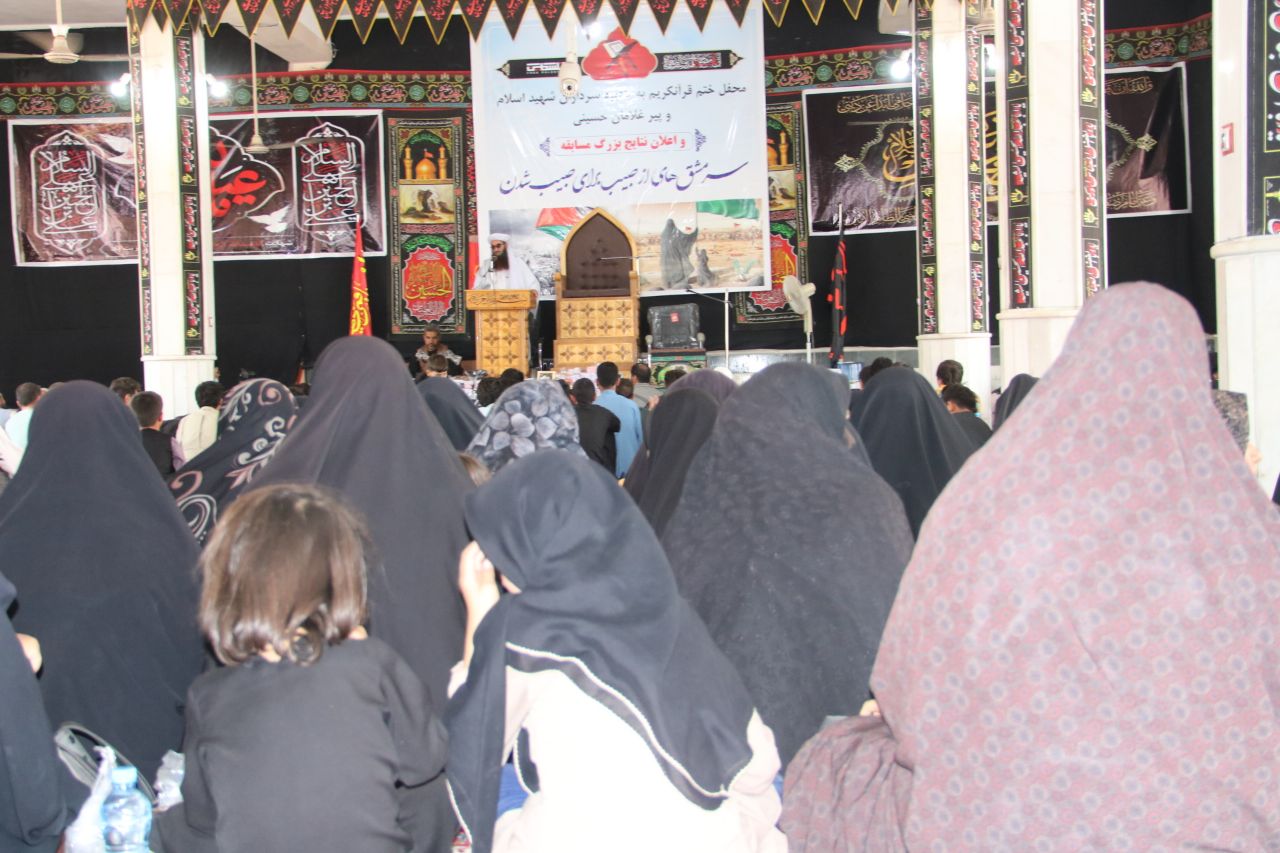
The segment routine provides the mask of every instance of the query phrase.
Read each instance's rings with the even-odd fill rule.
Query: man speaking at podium
[[[490,237],[491,257],[481,265],[475,280],[474,289],[481,290],[529,290],[540,291],[539,284],[531,269],[522,259],[510,252],[508,245],[510,238],[506,233],[492,233]]]
[[[473,286],[474,290],[531,290],[540,295],[539,283],[529,266],[509,250],[510,234],[495,231],[488,236],[492,255],[479,266]],[[529,311],[529,325],[530,357],[535,370],[541,369],[541,343],[539,335],[538,312],[536,305]]]

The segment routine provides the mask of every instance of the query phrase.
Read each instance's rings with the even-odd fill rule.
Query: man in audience
[[[505,389],[498,377],[485,376],[476,384],[475,393],[477,403],[482,415],[487,416],[492,405]]]
[[[612,412],[594,403],[596,396],[595,384],[589,378],[580,378],[573,383],[571,390],[579,425],[579,442],[589,458],[600,464],[612,474],[616,471],[617,457],[617,445],[616,436],[621,427],[620,419]]]
[[[7,408],[7,402],[3,394],[0,392],[0,428],[2,428],[9,418],[14,412]]]
[[[634,386],[634,402],[643,409],[648,408],[652,399],[660,396],[660,391],[651,382],[652,373],[649,365],[638,361],[630,366],[630,373]]]
[[[17,446],[9,437],[5,430],[0,429],[0,488],[15,473],[21,462],[24,451]]]
[[[978,403],[976,395],[972,390],[961,384],[948,384],[941,389],[941,398],[954,419],[974,445],[975,449],[983,446],[992,433],[991,428],[976,415]]]
[[[447,378],[449,375],[450,363],[444,355],[436,353],[430,356],[424,361],[420,362],[422,369],[423,377],[438,377]]]
[[[963,366],[957,361],[948,359],[940,362],[937,366],[935,373],[938,392],[950,385],[960,385],[963,379]]]
[[[186,459],[192,459],[215,442],[217,435],[218,412],[225,389],[218,381],[207,381],[199,384],[196,388],[194,394],[198,407],[197,411],[191,413],[180,419],[176,431],[176,437]]]
[[[680,379],[687,375],[687,371],[681,368],[669,368],[663,374],[663,383],[666,389],[670,389],[672,385]]]
[[[517,368],[508,368],[502,372],[498,378],[502,385],[503,391],[512,386],[521,382],[526,378],[525,373]]]
[[[142,390],[141,384],[136,380],[130,377],[118,377],[110,383],[109,389],[118,396],[125,405],[129,405],[134,396]]]
[[[624,477],[643,440],[643,430],[639,408],[631,401],[619,395],[615,390],[619,380],[619,370],[615,363],[607,361],[599,364],[596,371],[596,378],[600,391],[597,403],[611,412],[619,418],[621,426],[617,436],[617,457],[615,473],[619,479]]]
[[[27,382],[19,385],[16,390],[15,395],[19,408],[18,412],[11,415],[4,424],[4,428],[10,438],[19,449],[25,449],[27,445],[30,420],[33,414],[32,410],[44,392],[42,387],[35,383]]]
[[[461,375],[463,371],[461,365],[462,357],[451,350],[441,339],[439,328],[436,324],[430,323],[424,329],[422,336],[422,344],[415,353],[415,359],[418,371],[426,375],[427,365],[428,360],[433,356],[439,355],[445,359],[447,375]]]
[[[882,356],[873,360],[870,364],[863,368],[859,374],[859,381],[862,388],[865,389],[867,385],[877,374],[886,369],[894,366],[894,362],[888,357]]]
[[[624,398],[636,404],[640,412],[643,440],[647,443],[649,435],[649,421],[651,413],[650,408],[642,401],[635,397],[635,383],[629,378],[620,378],[617,385],[617,393]]]
[[[163,401],[158,393],[146,391],[135,393],[129,405],[139,423],[142,444],[148,456],[164,478],[170,476],[185,463],[181,447],[175,439],[165,435],[159,429],[163,421]]]

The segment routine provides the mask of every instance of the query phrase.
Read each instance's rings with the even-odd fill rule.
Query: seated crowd
[[[1040,378],[1014,377],[994,408],[993,433],[957,362],[939,365],[937,388],[905,365],[871,364],[852,395],[843,376],[800,363],[775,363],[740,385],[716,370],[697,370],[657,389],[645,364],[625,380],[611,362],[572,385],[510,376],[480,381],[475,403],[454,380],[443,344],[419,356],[424,376],[415,384],[391,345],[365,336],[339,339],[320,356],[305,405],[269,378],[197,388],[195,413],[166,424],[161,398],[129,380],[20,386],[1,431],[0,580],[0,851],[54,851],[89,792],[58,763],[53,728],[71,720],[99,735],[150,779],[169,749],[183,754],[182,802],[155,813],[153,851],[514,851],[752,853],[894,850],[1276,849],[1280,842],[1280,596],[1280,515],[1248,469],[1257,462],[1240,396],[1212,391],[1199,321],[1185,300],[1154,284],[1111,287],[1082,310],[1059,360]]]

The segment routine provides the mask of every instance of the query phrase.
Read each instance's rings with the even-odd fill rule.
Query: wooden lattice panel
[[[634,300],[628,297],[618,298],[593,298],[563,299],[559,305],[557,336],[562,340],[589,338],[638,338],[637,312]]]
[[[480,340],[477,352],[477,367],[494,376],[513,366],[524,371],[529,355],[527,334],[528,322],[526,311],[502,312],[485,317],[486,333]]]
[[[625,370],[638,359],[638,346],[634,340],[610,340],[568,341],[557,338],[554,349],[555,366],[559,369],[578,367],[593,367],[604,361],[612,361]]]

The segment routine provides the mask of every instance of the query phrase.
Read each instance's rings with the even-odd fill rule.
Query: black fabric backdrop
[[[12,405],[14,387],[22,381],[51,382],[79,377],[105,382],[123,374],[141,378],[136,269],[127,265],[55,270],[14,266],[8,191],[8,158],[0,158],[0,389]],[[218,360],[223,382],[235,382],[242,369],[291,383],[300,360],[310,363],[329,341],[346,333],[349,298],[350,259],[231,261],[215,263]],[[1111,281],[1146,279],[1161,282],[1192,300],[1208,330],[1215,329],[1214,270],[1208,253],[1213,241],[1212,190],[1211,66],[1196,60],[1187,65],[1191,158],[1192,214],[1111,220],[1108,231]],[[914,346],[916,332],[915,235],[908,232],[846,236],[850,270],[848,346]],[[385,21],[377,23],[368,44],[361,44],[348,23],[338,24],[334,67],[373,70],[464,70],[470,66],[466,30],[455,21],[440,47],[423,38],[399,46]],[[789,15],[782,29],[765,24],[766,54],[773,55],[901,42],[903,37],[879,35],[873,13],[855,22],[837,4],[816,27],[803,15]],[[1106,5],[1106,27],[1118,28],[1181,22],[1210,11],[1210,0],[1113,0]],[[10,82],[82,80],[87,70],[104,79],[119,76],[124,66],[63,67],[41,62],[4,63],[3,76]],[[247,72],[247,41],[228,26],[208,42],[208,70],[215,75]],[[732,348],[797,347],[804,343],[800,326],[732,328]],[[677,296],[645,300],[645,306],[698,301],[709,350],[723,347],[722,305],[711,299]],[[375,335],[387,335],[387,260],[369,257],[367,265]],[[835,237],[810,237],[810,274],[824,296],[834,255]],[[999,285],[994,227],[989,240],[991,331],[998,344]],[[125,52],[122,31],[89,31],[86,51]],[[549,355],[554,334],[554,305],[545,302],[540,311],[540,331]],[[815,341],[830,338],[829,313],[818,303],[815,315]],[[260,71],[282,70],[280,59],[259,50]],[[473,344],[459,337],[449,343],[468,356]],[[414,345],[405,340],[396,344],[407,357]],[[26,50],[6,43],[0,33],[0,49]]]

